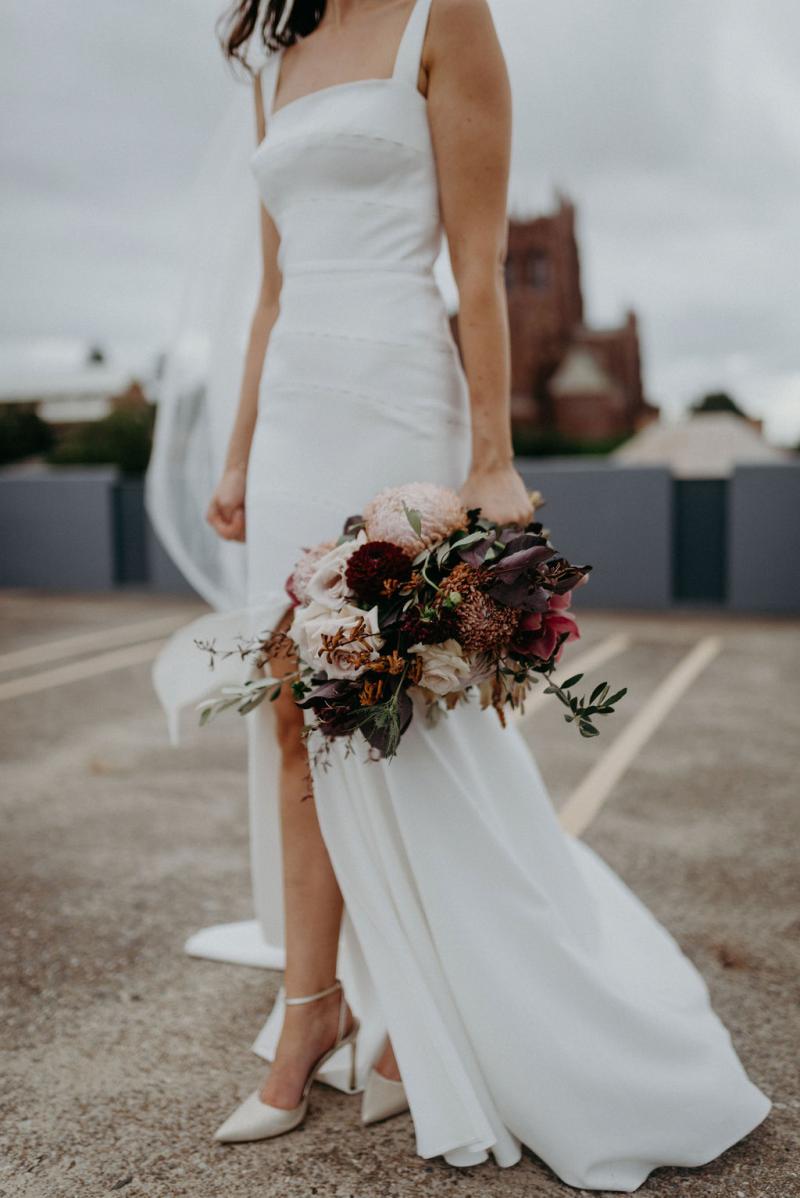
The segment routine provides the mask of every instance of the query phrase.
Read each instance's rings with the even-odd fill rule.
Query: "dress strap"
[[[282,57],[282,49],[270,53],[261,69],[259,74],[261,91],[262,107],[265,123],[268,123],[272,113],[274,101],[280,69],[280,64]]]
[[[416,0],[403,33],[397,53],[392,77],[403,79],[416,89],[422,51],[432,0]]]

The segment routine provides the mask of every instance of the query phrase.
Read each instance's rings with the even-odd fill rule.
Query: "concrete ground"
[[[250,917],[243,727],[232,716],[170,748],[149,680],[149,659],[170,624],[193,617],[199,606],[143,596],[64,597],[6,592],[0,596],[0,746],[3,756],[2,953],[4,1080],[0,1196],[53,1198],[78,1194],[207,1198],[406,1198],[426,1194],[495,1198],[541,1198],[572,1193],[531,1153],[504,1172],[490,1163],[464,1171],[417,1157],[409,1115],[364,1130],[359,1121],[359,1099],[318,1085],[304,1128],[272,1142],[226,1148],[210,1139],[217,1122],[256,1084],[263,1066],[247,1049],[281,980],[279,973],[188,959],[180,950],[186,934],[206,924]],[[800,1195],[797,968],[799,920],[796,864],[800,623],[694,614],[586,613],[581,617],[584,636],[564,664],[588,651],[608,659],[588,675],[630,685],[631,692],[595,742],[580,741],[554,703],[533,711],[524,725],[558,807],[565,813],[588,776],[598,806],[583,834],[665,924],[709,981],[713,1000],[751,1077],[774,1099],[774,1111],[749,1137],[705,1168],[657,1170],[639,1192],[657,1198],[796,1198]],[[712,648],[682,698],[668,710],[657,698],[679,682],[681,665],[700,642]]]

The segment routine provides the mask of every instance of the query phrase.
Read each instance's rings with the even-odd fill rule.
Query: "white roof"
[[[594,354],[586,348],[573,346],[568,351],[550,382],[549,387],[554,394],[580,394],[617,391],[616,386],[597,360]]]
[[[681,478],[721,478],[729,476],[737,464],[766,464],[791,460],[791,453],[765,441],[760,433],[744,419],[732,413],[698,413],[675,424],[655,422],[648,425],[609,456],[622,465],[660,465],[669,467],[675,476]]]
[[[4,373],[0,377],[0,403],[42,399],[54,401],[106,397],[123,389],[131,380],[130,372],[102,365],[67,371],[30,370]]]

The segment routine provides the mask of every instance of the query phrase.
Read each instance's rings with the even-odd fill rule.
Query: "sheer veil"
[[[245,603],[245,546],[221,540],[204,521],[209,499],[219,477],[236,408],[250,322],[261,276],[257,192],[248,166],[256,138],[252,85],[232,77],[228,104],[210,140],[186,205],[190,248],[183,281],[181,305],[169,340],[164,369],[156,397],[158,406],[153,450],[146,480],[146,508],[157,535],[172,559],[197,592],[217,611],[240,607]],[[265,50],[253,50],[248,58],[254,70],[263,65]]]

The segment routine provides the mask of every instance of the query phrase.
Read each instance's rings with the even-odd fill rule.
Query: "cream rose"
[[[366,542],[366,532],[361,528],[356,538],[345,541],[331,549],[318,560],[316,568],[306,584],[306,593],[309,599],[331,609],[338,609],[353,596],[346,582],[346,571],[349,558],[355,550]]]
[[[379,627],[377,605],[368,611],[346,603],[335,611],[325,604],[314,602],[296,609],[289,634],[297,645],[300,656],[311,668],[322,670],[331,678],[355,678],[366,668],[366,664],[357,664],[355,657],[367,649],[370,661],[379,658],[383,639],[376,635]],[[329,654],[324,649],[324,638],[334,636],[340,630],[345,633],[345,638],[349,643],[341,644]],[[349,637],[361,622],[365,625],[363,639],[350,641]]]
[[[439,644],[417,644],[411,647],[409,651],[418,654],[422,660],[422,672],[419,685],[425,687],[438,696],[445,696],[464,687],[465,681],[472,671],[470,663],[465,660],[460,645],[453,639],[449,639]]]

